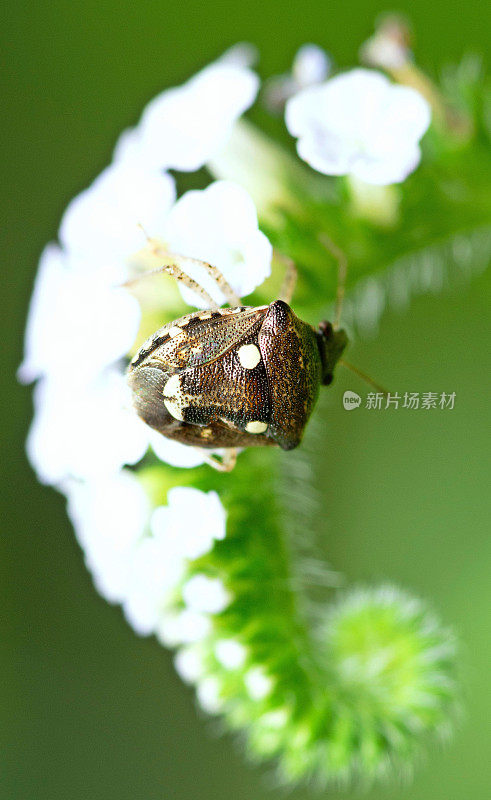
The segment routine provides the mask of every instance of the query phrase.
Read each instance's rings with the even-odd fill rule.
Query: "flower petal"
[[[145,244],[145,233],[151,236],[159,236],[167,212],[175,199],[175,186],[173,178],[167,174],[150,170],[143,164],[133,164],[122,160],[106,168],[87,189],[82,192],[70,202],[63,216],[59,233],[61,243],[68,253],[84,259],[86,269],[99,269],[103,265],[107,273],[109,265],[112,282],[124,281],[127,276],[126,261]]]
[[[111,602],[121,602],[126,596],[135,550],[144,530],[148,515],[148,501],[140,482],[129,472],[123,471],[115,475],[89,483],[67,481],[63,488],[68,500],[67,510],[74,527],[78,540],[84,552],[87,565],[91,572],[99,592]]]
[[[229,181],[215,181],[206,190],[186,192],[176,203],[167,218],[164,236],[170,249],[181,254],[207,262],[217,267],[240,296],[246,295],[263,282],[271,270],[272,247],[267,238],[258,228],[257,214],[251,197],[241,186]],[[197,267],[187,270],[220,304],[226,300],[205,270]],[[191,305],[205,308],[205,303],[191,291],[181,287],[182,296]]]
[[[168,492],[168,505],[156,509],[152,515],[151,524],[152,533],[156,536],[165,531],[168,538],[174,542],[173,547],[184,557],[190,559],[198,558],[206,553],[213,547],[215,541],[225,538],[225,525],[226,515],[218,495],[214,492],[205,493],[191,487],[175,487]]]
[[[124,289],[108,286],[104,277],[97,273],[89,274],[72,259],[66,259],[56,245],[48,245],[42,255],[30,308],[26,333],[25,357],[19,372],[21,380],[28,382],[44,374],[55,375],[68,383],[80,385],[98,375],[100,371],[126,354],[134,342],[140,319],[140,308],[135,298]]]
[[[425,99],[413,89],[394,85],[383,75],[372,70],[356,69],[335,77],[320,85],[304,90],[287,102],[285,118],[289,132],[298,138],[297,149],[300,157],[320,172],[331,175],[353,174],[371,183],[383,185],[402,181],[415,169],[420,159],[419,140],[430,123],[430,108]]]
[[[226,60],[214,63],[204,69],[182,86],[164,91],[148,104],[137,127],[131,132],[126,132],[116,147],[114,157],[116,161],[127,160],[144,163],[152,169],[156,170],[172,168],[183,171],[193,171],[200,168],[226,143],[236,119],[254,102],[259,86],[258,78],[251,70]]]
[[[68,477],[88,480],[102,478],[116,472],[124,465],[136,463],[142,458],[148,447],[148,430],[130,406],[129,392],[124,376],[115,370],[110,371],[84,387],[75,388],[71,383],[52,379],[44,379],[37,384],[34,395],[35,415],[26,444],[29,459],[36,471],[40,481],[49,484],[58,484]]]

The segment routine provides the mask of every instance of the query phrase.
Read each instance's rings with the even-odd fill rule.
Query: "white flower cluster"
[[[208,552],[216,541],[225,538],[225,513],[216,492],[205,493],[190,487],[175,487],[168,492],[168,504],[151,510],[147,497],[137,477],[126,469],[97,481],[85,482],[68,480],[62,485],[68,501],[68,512],[98,590],[108,601],[122,604],[125,616],[137,633],[144,635],[155,633],[163,642],[174,645],[198,641],[206,635],[211,627],[210,617],[226,608],[231,599],[220,578],[197,574],[187,576],[189,562]],[[175,594],[180,590],[185,606],[178,614],[171,609]]]
[[[141,325],[141,308],[135,296],[123,285],[140,265],[137,256],[149,238],[166,252],[198,258],[218,266],[239,295],[247,295],[269,274],[272,248],[260,230],[253,202],[243,188],[228,181],[216,181],[202,191],[189,191],[177,199],[175,180],[166,169],[191,170],[199,168],[224,145],[235,121],[254,100],[258,89],[257,75],[231,55],[209,66],[182,87],[165,91],[150,103],[137,126],[120,137],[112,163],[90,185],[69,203],[60,224],[59,244],[49,244],[42,255],[29,313],[24,359],[18,374],[23,382],[37,381],[34,398],[35,413],[26,448],[39,479],[66,493],[69,513],[98,590],[110,601],[122,603],[127,618],[139,633],[160,633],[176,623],[163,617],[167,596],[185,574],[187,561],[205,553],[225,532],[224,511],[217,496],[192,489],[171,490],[167,507],[152,509],[136,474],[124,468],[138,463],[150,447],[159,459],[176,466],[191,467],[203,462],[201,452],[168,440],[147,427],[134,412],[124,373],[126,361]],[[206,624],[206,614],[216,613],[229,598],[218,579],[192,577],[184,594],[186,610],[175,631],[189,638]],[[207,286],[219,303],[223,298],[206,275],[192,275]],[[195,306],[198,298],[187,290],[183,299]]]
[[[152,433],[132,412],[121,361],[133,345],[139,328],[141,312],[137,301],[122,285],[130,276],[135,254],[146,244],[143,231],[166,250],[215,263],[240,295],[247,295],[270,273],[271,245],[259,229],[253,201],[241,187],[226,181],[217,181],[202,191],[189,191],[176,201],[175,180],[163,168],[194,169],[203,165],[225,141],[236,118],[253,102],[258,87],[257,77],[246,67],[237,66],[228,59],[209,66],[181,88],[166,91],[150,103],[136,128],[125,134],[117,147],[115,158],[91,186],[72,200],[63,216],[59,230],[60,245],[49,245],[42,255],[28,320],[24,361],[19,372],[22,381],[39,380],[35,396],[36,415],[28,440],[28,454],[42,481],[58,485],[67,476],[85,480],[100,477],[139,461],[150,445],[161,459],[178,466],[194,466],[203,460],[197,452]],[[220,303],[224,300],[207,276],[195,273],[191,276],[205,284]],[[200,301],[187,289],[182,296],[193,306]]]

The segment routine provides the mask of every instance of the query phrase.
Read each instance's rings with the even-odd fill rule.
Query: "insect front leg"
[[[211,277],[228,302],[233,307],[242,305],[241,299],[234,290],[217,267],[199,259],[186,256],[168,251],[163,243],[150,239],[148,243],[154,255],[168,259],[174,264],[180,268],[181,273],[186,274],[186,267],[191,268],[201,268]],[[200,286],[201,290],[209,296],[205,289]],[[216,301],[213,307],[217,307]],[[183,280],[181,277],[177,279]]]
[[[130,287],[145,278],[165,273],[170,275],[201,297],[208,308],[212,309],[216,309],[220,306],[214,299],[198,282],[193,279],[178,265],[174,258],[173,263],[169,263],[143,273],[124,282],[121,286]]]
[[[224,454],[221,460],[218,458],[209,454],[203,448],[196,447],[195,449],[202,455],[204,460],[208,465],[221,472],[229,472],[233,470],[236,464],[238,454],[239,450],[236,448],[227,448],[224,452]]]
[[[155,239],[147,238],[147,246],[143,252],[150,254],[152,260],[165,261],[166,263],[159,266],[125,282],[124,286],[128,286],[143,278],[165,272],[171,275],[201,297],[207,307],[215,309],[220,305],[199,282],[190,277],[188,271],[197,268],[203,270],[211,277],[218,288],[232,307],[242,306],[241,298],[234,290],[217,267],[201,260],[171,252],[166,248],[165,244]]]
[[[207,272],[213,279],[231,306],[231,307],[242,306],[242,299],[236,293],[219,270],[217,267],[205,262],[199,262]]]

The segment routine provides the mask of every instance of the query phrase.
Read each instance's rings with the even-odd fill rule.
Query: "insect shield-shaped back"
[[[277,301],[268,306],[224,309],[189,314],[160,329],[142,347],[129,366],[128,380],[133,392],[136,410],[145,422],[165,436],[186,444],[208,447],[243,447],[255,445],[277,445],[288,450],[298,445],[316,400],[325,372],[325,359],[321,345],[322,335],[297,318],[286,303]]]

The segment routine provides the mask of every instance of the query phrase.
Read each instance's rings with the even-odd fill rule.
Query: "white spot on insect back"
[[[175,374],[170,377],[166,383],[163,391],[164,401],[164,405],[172,416],[179,421],[184,421],[183,415],[182,413],[185,407],[184,398],[181,387],[179,375]]]
[[[180,326],[174,325],[169,329],[168,333],[171,338],[173,338],[179,335],[184,333],[184,332]]]
[[[246,369],[253,369],[257,366],[261,359],[260,352],[257,346],[253,344],[245,345],[240,347],[237,353],[241,366]]]
[[[259,421],[252,421],[247,424],[245,429],[248,433],[255,434],[260,434],[266,431],[268,426],[267,423]]]

